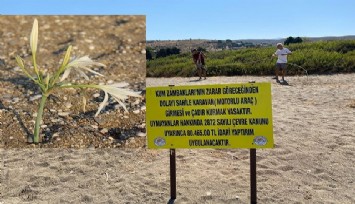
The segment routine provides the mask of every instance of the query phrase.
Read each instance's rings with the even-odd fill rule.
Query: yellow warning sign
[[[271,83],[246,83],[242,84],[207,85],[187,86],[147,87],[146,92],[146,115],[148,148],[158,149],[183,148],[273,148],[273,136],[272,110],[271,97]]]

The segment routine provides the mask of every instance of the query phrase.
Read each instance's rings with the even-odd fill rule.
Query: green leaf
[[[25,69],[24,65],[23,60],[20,56],[16,56],[16,60],[18,64],[20,67],[20,68]]]
[[[16,56],[16,60],[19,66],[22,70],[27,76],[28,77],[35,82],[38,83],[38,81],[33,78],[29,72],[25,67],[23,61],[23,60],[20,56]]]

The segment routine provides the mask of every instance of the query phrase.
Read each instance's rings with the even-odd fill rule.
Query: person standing
[[[277,57],[276,67],[275,71],[276,75],[276,82],[279,83],[287,83],[284,78],[286,73],[287,63],[287,56],[293,53],[289,50],[290,49],[284,47],[282,43],[277,43],[277,48],[276,52],[271,56],[273,57]],[[279,81],[279,77],[281,73],[282,81]]]
[[[207,72],[205,66],[205,56],[201,51],[197,51],[197,49],[192,49],[191,51],[193,60],[196,66],[197,71],[199,76],[199,80],[203,79],[202,78],[203,75],[205,80],[206,78]]]

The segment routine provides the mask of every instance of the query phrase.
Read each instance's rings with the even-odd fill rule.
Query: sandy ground
[[[73,45],[71,57],[81,57],[87,55],[95,61],[105,64],[105,67],[91,67],[105,77],[100,77],[89,74],[89,80],[75,77],[75,73],[72,72],[67,82],[85,84],[112,84],[122,82],[129,83],[129,88],[141,93],[145,88],[146,65],[145,56],[145,16],[92,16],[0,16],[0,115],[0,147],[10,148],[55,147],[118,147],[124,144],[123,140],[138,134],[144,134],[145,103],[143,98],[133,98],[124,102],[128,108],[127,114],[123,114],[123,109],[112,99],[99,116],[93,117],[99,105],[103,100],[104,94],[101,90],[87,89],[86,96],[87,100],[86,113],[82,109],[82,100],[79,89],[63,89],[53,91],[46,103],[40,137],[44,143],[35,146],[27,144],[27,136],[33,134],[35,117],[41,95],[39,88],[23,74],[14,57],[18,55],[22,57],[27,68],[32,71],[31,64],[30,34],[34,18],[38,20],[39,27],[37,61],[40,70],[46,73],[54,73],[59,67],[68,46]]]
[[[354,139],[355,125],[355,74],[344,75],[288,77],[290,86],[281,86],[272,81],[274,133],[275,149],[257,150],[258,203],[337,203],[341,204],[354,203],[355,175]],[[9,149],[1,149],[1,191],[0,203],[167,203],[170,197],[169,172],[169,150],[148,150],[143,146],[135,149]],[[210,203],[249,203],[249,150],[244,149],[217,150],[213,149],[185,150],[177,149],[177,204]],[[253,81],[271,81],[271,77],[247,77],[212,77],[202,81],[187,78],[147,79],[147,86],[165,86],[165,85],[233,83]]]

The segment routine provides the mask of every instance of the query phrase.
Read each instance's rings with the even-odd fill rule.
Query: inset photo
[[[144,15],[116,15],[112,16],[0,16],[0,47],[0,114],[0,148],[104,148],[141,147],[145,146],[145,90],[146,68],[146,19]]]

